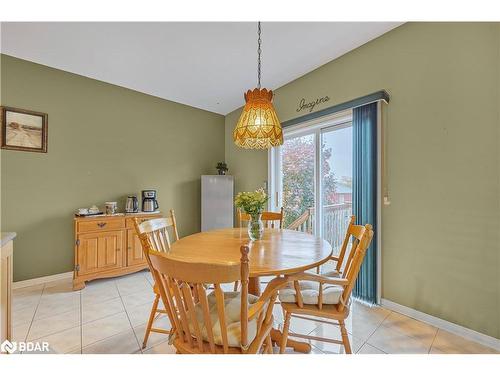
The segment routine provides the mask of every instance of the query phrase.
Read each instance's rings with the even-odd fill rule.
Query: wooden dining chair
[[[273,308],[279,287],[283,284],[283,279],[278,277],[271,282],[259,298],[248,293],[249,269],[248,246],[242,246],[240,263],[232,262],[215,264],[180,261],[168,254],[151,251],[150,257],[155,278],[164,304],[171,307],[172,323],[174,328],[173,343],[179,354],[255,354],[264,349],[269,353],[273,352],[270,334],[273,323]],[[221,283],[231,283],[239,279],[242,286],[240,292],[222,292]],[[208,288],[213,284],[213,290]]]
[[[286,287],[280,289],[279,296],[285,319],[283,329],[283,334],[279,353],[284,353],[289,336],[328,342],[343,345],[346,353],[351,355],[352,351],[344,322],[347,318],[350,310],[351,293],[367,250],[373,237],[373,231],[370,223],[364,226],[352,225],[350,232],[352,237],[354,237],[352,250],[341,277],[330,278],[321,275],[306,273],[301,273],[286,277],[289,281]],[[315,321],[319,318],[324,318],[338,322],[321,321],[322,323],[339,325],[342,340],[335,340],[328,338],[289,333],[290,322],[292,315],[297,318],[307,319]],[[310,315],[317,318],[309,318]]]
[[[149,255],[149,251],[153,250],[163,252],[169,251],[171,243],[168,231],[170,229],[176,242],[179,238],[174,210],[170,209],[170,217],[164,218],[160,218],[143,221],[137,218],[134,219],[134,223],[136,232],[140,239],[144,255],[148,263],[151,273],[153,272]],[[153,289],[155,296],[147,325],[143,342],[143,348],[145,348],[151,332],[166,334],[170,334],[171,331],[153,327],[154,321],[162,314],[168,314],[167,309],[159,309],[160,293],[157,285],[155,282]]]
[[[342,268],[350,241],[353,239],[353,241],[357,241],[354,235],[353,227],[356,219],[355,215],[351,215],[342,245],[339,254],[335,256],[331,256],[328,260],[333,260],[335,263],[335,268],[334,270],[321,273],[323,276],[332,277],[336,277],[340,276],[345,277],[342,271]],[[352,256],[352,251],[350,251],[348,257],[346,260],[346,264],[351,260]],[[319,275],[321,268],[325,264],[317,267],[316,271]]]
[[[284,219],[283,211],[283,207],[281,207],[280,212],[263,211],[261,219],[264,223],[265,228],[276,228],[283,229],[283,217]],[[250,214],[245,213],[238,207],[238,227],[244,226],[244,223],[250,221],[251,217]]]

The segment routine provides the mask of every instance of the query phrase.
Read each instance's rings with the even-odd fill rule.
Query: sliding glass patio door
[[[283,206],[285,217],[285,228],[298,230],[310,233],[327,240],[332,246],[334,253],[339,253],[351,215],[356,215],[356,224],[371,224],[374,229],[374,237],[367,251],[352,295],[369,303],[380,303],[381,293],[381,237],[380,232],[381,212],[382,156],[381,149],[382,135],[380,101],[374,101],[342,112],[336,112],[319,117],[304,115],[305,120],[301,123],[291,120],[293,125],[284,126],[284,145],[272,149],[269,154],[269,190],[271,194],[270,209],[279,210]]]
[[[352,163],[353,159],[352,144],[352,127],[351,116],[350,112],[332,120],[293,129],[289,131],[285,128],[285,138],[283,146],[273,149],[271,157],[272,168],[271,187],[275,193],[272,198],[273,210],[283,207],[285,216],[284,228],[296,229],[318,235],[330,242],[337,253],[343,241],[349,218],[352,213]]]

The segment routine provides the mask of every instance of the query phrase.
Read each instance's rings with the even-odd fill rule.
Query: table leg
[[[252,294],[256,296],[260,296],[261,294],[260,280],[259,277],[253,277],[249,278],[248,290],[250,294]]]
[[[311,347],[309,343],[294,340],[288,337],[287,343],[287,347],[290,347],[294,349],[294,351],[305,353],[309,353],[311,351]],[[248,287],[249,293],[259,297],[261,294],[260,280],[259,277],[250,277]],[[281,342],[281,339],[283,335],[281,331],[272,327],[271,334],[271,339],[276,345],[280,346]]]

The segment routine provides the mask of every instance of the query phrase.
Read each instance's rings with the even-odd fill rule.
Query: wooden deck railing
[[[301,232],[312,233],[313,224],[312,219],[312,212],[315,208],[309,208],[301,215],[287,227],[287,229],[296,230]]]
[[[349,219],[352,214],[352,204],[349,202],[347,203],[328,205],[323,207],[323,238],[329,242],[335,250],[341,247],[347,228]],[[309,208],[298,218],[287,227],[287,229],[297,230],[308,233],[312,233],[314,228],[315,216],[314,208]]]
[[[334,250],[334,252],[340,248],[345,237],[350,217],[352,214],[352,203],[348,203],[328,205],[323,207],[323,238],[329,242]]]

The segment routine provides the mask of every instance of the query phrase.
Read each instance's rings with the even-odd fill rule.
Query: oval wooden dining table
[[[312,269],[326,262],[332,254],[332,247],[327,241],[306,233],[283,229],[265,229],[262,240],[250,241],[246,228],[229,228],[198,233],[184,237],[172,244],[169,255],[180,260],[192,262],[223,263],[231,262],[240,263],[240,246],[248,244],[250,249],[249,256],[249,293],[259,296],[261,292],[259,276],[275,276],[291,274]],[[287,345],[297,351],[308,353],[311,349],[309,344],[288,339]],[[272,339],[279,344],[281,336],[280,330],[272,329]]]

